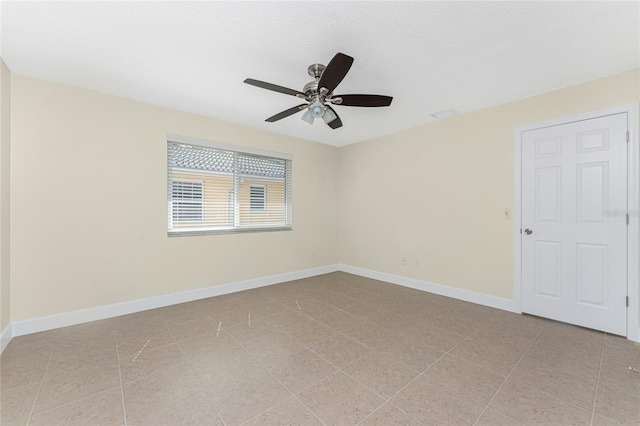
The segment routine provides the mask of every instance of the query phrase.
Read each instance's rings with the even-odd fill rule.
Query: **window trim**
[[[194,138],[171,134],[166,134],[167,150],[170,144],[185,145],[231,151],[238,154],[244,154],[281,160],[285,160],[286,173],[284,178],[285,190],[284,206],[285,210],[285,224],[239,225],[235,219],[236,225],[223,228],[191,227],[187,229],[172,229],[172,217],[168,218],[167,234],[169,237],[220,234],[268,232],[293,230],[292,177],[292,161],[294,156],[290,154],[264,150],[251,147],[239,146]],[[256,177],[238,173],[237,168],[235,173],[227,173],[234,176],[234,193],[238,194],[238,185],[241,178],[245,177]],[[167,157],[167,181],[169,189],[172,181],[172,170],[169,163],[169,157]],[[239,213],[236,194],[236,204],[232,209],[235,215]],[[177,168],[173,171],[189,172],[191,169]],[[266,180],[281,181],[272,177],[264,177],[259,178]],[[169,206],[171,206],[171,190],[168,191],[169,199]],[[266,208],[266,187],[265,189],[265,212]]]

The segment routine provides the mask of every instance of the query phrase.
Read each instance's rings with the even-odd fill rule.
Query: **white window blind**
[[[291,159],[246,152],[212,146],[197,145],[168,139],[168,234],[172,236],[180,235],[281,230],[291,229],[292,223],[291,194]]]
[[[172,196],[172,217],[174,222],[203,222],[203,181],[179,180],[174,179],[171,186]]]

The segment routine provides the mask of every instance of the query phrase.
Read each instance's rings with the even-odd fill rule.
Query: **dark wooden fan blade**
[[[294,96],[301,95],[304,99],[305,95],[304,94],[296,90],[291,89],[273,84],[253,79],[248,78],[244,80],[244,83],[248,84],[265,89],[277,92]]]
[[[333,58],[329,63],[323,72],[319,81],[318,86],[320,88],[326,88],[330,94],[344,78],[352,65],[354,58],[339,52]]]
[[[337,118],[334,120],[328,123],[327,123],[329,127],[333,128],[331,129],[336,129],[343,126],[343,124],[340,118],[333,108],[331,106],[327,105],[327,108],[331,110],[336,116]]]
[[[270,122],[274,122],[280,120],[296,113],[300,111],[308,106],[307,104],[302,104],[297,106],[296,106],[281,112],[273,116],[266,119],[265,121]]]
[[[394,97],[380,95],[356,94],[350,95],[334,95],[333,98],[342,98],[342,102],[338,105],[348,106],[367,107],[385,107],[390,105]]]

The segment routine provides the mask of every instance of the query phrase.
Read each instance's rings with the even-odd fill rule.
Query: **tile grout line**
[[[366,356],[378,351],[383,347],[393,343],[393,341],[408,335],[407,333],[402,333],[394,339],[355,360],[341,369],[341,371],[349,377],[364,386],[375,394],[381,397],[385,402],[378,407],[357,423],[360,424],[380,410],[385,404],[388,404],[402,412],[414,420],[421,424],[423,423],[391,402],[391,400],[416,380],[437,363],[465,341],[474,335],[477,329],[489,322],[492,317],[496,315],[496,313],[482,323],[483,324],[462,338],[459,342],[446,351],[441,351],[444,353],[426,368],[422,371],[418,371],[397,361],[391,360],[409,369],[418,373],[417,376],[410,381],[388,398],[386,398],[351,376],[343,370]],[[367,322],[372,322],[369,320],[364,320]],[[344,335],[349,338],[351,337]],[[440,348],[435,347],[439,350]]]
[[[320,341],[314,343],[314,345],[339,335],[341,335],[348,339],[352,340],[357,343],[366,347],[369,351],[361,356],[350,362],[342,367],[340,367],[305,345],[301,343],[300,344],[317,356],[331,365],[337,370],[326,377],[319,380],[299,391],[298,394],[303,392],[308,389],[331,376],[335,375],[340,372],[364,387],[375,395],[383,400],[384,402],[356,424],[359,424],[376,412],[383,406],[388,403],[399,409],[399,408],[389,402],[389,400],[372,389],[365,384],[361,382],[343,370],[369,355],[376,352],[381,348],[393,342],[396,339],[393,339],[389,342],[375,349],[372,349],[366,345],[345,334],[344,331],[350,330],[339,331],[328,326],[327,327],[337,331],[337,333],[327,338],[319,340]],[[405,412],[408,416],[422,424],[422,423]],[[413,371],[417,370],[404,366]],[[368,319],[363,322],[370,322]],[[280,331],[286,334],[287,333],[278,329]],[[295,394],[294,397],[299,400]],[[420,373],[421,372],[417,372],[419,377]],[[302,404],[308,409],[304,403]],[[401,363],[397,363],[399,364],[405,366]],[[405,411],[400,409],[403,413]],[[356,318],[361,319],[356,316]]]
[[[114,342],[116,345],[116,360],[118,365],[120,384],[111,388],[102,390],[95,393],[70,400],[37,413],[38,415],[49,412],[76,402],[82,401],[88,398],[110,391],[119,387],[121,388],[121,394],[123,398],[123,383],[120,370],[120,359],[117,342],[117,337],[114,336]],[[34,403],[27,425],[31,421],[31,417],[44,380],[44,375],[48,370],[54,352],[56,348],[54,347],[50,356],[50,358],[44,373],[42,381],[37,393]],[[161,346],[152,350],[161,349],[169,345],[176,343],[174,337],[174,342]],[[147,376],[154,375],[157,370]],[[123,399],[123,412],[124,410],[124,397]],[[124,425],[126,426],[126,417]],[[137,380],[135,380],[128,383],[131,383]],[[116,331],[114,327],[114,334]]]
[[[551,398],[563,404],[568,405],[579,410],[584,411],[588,413],[589,410],[572,402],[566,400],[558,396],[541,389],[539,389],[533,385],[525,384],[525,386],[533,390],[538,393],[542,394]],[[566,374],[572,374],[565,371],[562,371]],[[611,420],[615,423],[618,423],[609,418],[608,418],[606,419]],[[580,376],[573,376],[580,378]]]
[[[124,421],[124,426],[127,426],[127,419],[125,402],[124,395],[122,375],[121,370],[120,356],[117,335],[116,327],[114,323],[113,330],[113,334],[116,347],[116,353],[118,368],[118,373],[120,384],[120,388],[122,405]]]
[[[91,397],[102,394],[117,388],[119,386],[114,386],[114,387],[107,389],[102,390],[92,394],[84,396],[71,400],[62,403],[46,409],[35,414],[39,415],[41,414],[50,412],[77,402],[82,401]],[[45,373],[43,373],[43,377],[42,382],[38,390],[36,398],[37,401],[42,385],[44,381],[44,374],[48,371],[49,365],[52,359],[56,346],[52,351],[49,361],[45,369]],[[31,420],[31,413],[27,423],[28,424]],[[34,401],[34,405],[32,408],[32,412],[34,408],[36,401]]]
[[[45,378],[53,357],[53,355],[57,347],[58,342],[56,340],[56,343],[52,349],[46,366],[41,380],[38,389],[37,393],[30,411],[28,419],[26,425],[29,426],[31,420],[33,415],[34,410],[40,394]]]
[[[164,315],[160,315],[161,320],[169,332],[173,339],[178,349],[185,360],[193,372],[197,379],[200,384],[202,384],[197,374],[193,365],[189,359],[185,354],[181,346],[178,341],[175,337],[173,330],[167,325]],[[208,401],[209,401],[220,419],[223,425],[226,426],[226,423],[220,413],[216,405],[210,396],[207,390],[203,389],[207,396]]]
[[[544,329],[547,325],[541,327],[535,337],[528,346],[517,362],[506,377],[504,381],[496,391],[485,407],[476,420],[473,424],[475,426],[480,418],[482,417],[489,407],[493,401],[507,382],[510,377],[525,356],[538,338],[540,334]],[[505,416],[509,418],[509,416]]]
[[[308,318],[332,330],[336,331],[336,333],[330,336],[313,343],[313,345],[327,340],[339,335],[341,335],[357,343],[366,347],[370,351],[365,354],[352,361],[341,368],[313,350],[306,344],[299,342],[297,338],[291,334],[279,328],[263,318],[259,318],[267,324],[283,334],[292,338],[299,344],[306,349],[334,367],[336,371],[321,379],[309,385],[297,392],[299,394],[310,388],[318,383],[339,372],[341,372],[351,379],[363,386],[377,396],[381,398],[384,402],[371,413],[361,420],[359,423],[363,421],[378,410],[387,403],[389,403],[388,399],[374,391],[364,384],[344,371],[343,370],[359,360],[375,352],[384,346],[391,343],[394,339],[375,349],[372,349],[368,346],[343,333],[349,330],[340,331],[321,322],[314,318],[309,317],[305,315]],[[367,319],[363,320],[359,317],[350,313],[342,308],[338,308],[335,310],[325,315],[329,315],[338,311],[343,311],[366,323],[376,324],[374,322]],[[293,392],[289,391],[296,400],[297,400],[324,425],[325,423],[320,420],[315,413],[300,400]],[[263,365],[249,353],[240,343],[235,340],[231,334],[225,331],[227,335],[228,335],[254,359],[261,366]],[[274,407],[270,407],[252,418],[254,418]],[[272,377],[288,390],[273,374]],[[402,334],[396,338],[400,338],[406,334]],[[406,366],[405,366],[411,370],[416,371]],[[291,307],[289,309],[295,312]],[[402,363],[399,364],[404,366]],[[285,304],[284,306],[288,308]]]
[[[261,363],[239,342],[228,332],[225,329],[223,332],[228,336],[243,350],[268,374],[282,386],[295,399],[308,411],[324,426],[326,425],[317,415],[292,392],[277,378]],[[250,420],[268,411],[280,403],[277,403],[256,414],[243,422],[241,423],[244,424]],[[325,377],[320,379],[302,390],[297,393],[299,393],[321,381],[327,378]],[[267,323],[268,324],[275,329],[287,335],[289,335],[271,324]],[[305,344],[299,343],[306,349],[304,350],[309,350],[313,353]],[[334,372],[327,377],[331,376]]]
[[[72,400],[56,406],[47,409],[37,413],[37,415],[45,414],[78,402],[83,401],[89,398],[109,392],[120,387],[121,386],[114,386],[114,387],[100,391],[96,393]]]
[[[365,357],[378,351],[381,347],[380,347],[366,354],[343,367],[340,371],[348,377],[362,385],[376,395],[383,399],[384,402],[374,410],[357,423],[357,425],[363,422],[381,409],[384,405],[388,404],[398,409],[414,420],[421,424],[423,423],[391,402],[391,399],[418,378],[422,373],[430,368],[448,353],[445,353],[425,369],[421,372],[419,372],[394,360],[390,360],[413,371],[419,373],[404,386],[388,398],[378,393],[365,384],[361,382],[356,378],[348,374],[344,369],[354,364]],[[393,343],[393,339],[392,341],[388,343]]]
[[[320,420],[313,411],[308,408],[303,402],[298,399],[296,395],[283,385],[281,381],[268,371],[265,366],[261,363],[241,344],[225,329],[221,331],[230,338],[257,363],[260,367],[283,387],[295,399],[306,409],[324,425],[326,424]],[[283,334],[297,341],[297,340],[293,335],[281,330],[267,321],[258,316],[257,317],[258,320],[263,322]],[[279,404],[275,404],[244,421],[242,424],[246,423],[252,419],[264,413]],[[177,346],[193,370],[195,371],[195,369],[180,347],[179,342]],[[226,426],[226,424],[214,402],[211,399],[211,402],[222,421]],[[305,350],[309,350],[313,353],[307,346],[299,342],[298,342]],[[307,387],[309,387],[325,379],[325,377]],[[241,324],[241,322],[231,324],[231,327]],[[284,308],[289,309],[286,305],[279,302]],[[175,336],[173,336],[173,332],[169,329],[170,332],[176,341]]]
[[[388,403],[394,407],[397,408],[410,417],[415,420],[422,424],[419,420],[414,417],[391,402],[392,399],[409,386],[428,371],[442,359],[446,356],[457,347],[472,336],[474,333],[473,331],[466,336],[459,342],[452,347],[442,355],[421,372],[413,379],[406,384],[386,400],[385,403]],[[363,422],[381,408],[383,404],[358,423],[359,424]]]
[[[294,394],[292,393],[293,398],[295,399],[310,413],[324,426],[326,426],[326,424],[318,417],[316,413],[312,410]]]
[[[606,336],[603,332],[603,337],[600,364],[599,362],[598,376],[595,389],[593,401],[591,418],[590,425],[593,426],[595,416],[596,404],[602,369],[605,347]]]
[[[259,318],[267,324],[272,327],[276,330],[291,338],[306,349],[308,350],[330,364],[337,369],[340,370],[342,369],[336,365],[313,350],[311,347],[312,346],[330,339],[335,337],[339,335],[342,335],[366,347],[366,346],[352,338],[348,336],[344,335],[344,333],[321,322],[314,319],[313,320],[335,332],[335,333],[325,338],[323,338],[311,344],[305,344],[298,341],[300,340],[293,335],[281,329],[267,320],[263,318]],[[238,344],[242,346],[239,342]],[[302,389],[306,390],[307,388]]]
[[[450,354],[450,356],[456,359],[467,363],[472,365],[473,366],[484,370],[492,374],[505,378],[507,377],[505,374],[498,372],[480,364],[474,362],[453,354]]]
[[[532,385],[526,384],[526,386],[537,392],[545,395],[564,404],[571,406],[579,410],[587,412],[589,410],[572,402],[564,399],[563,398]],[[568,374],[574,377],[579,378],[583,378],[583,377],[567,371],[562,370],[563,373]],[[546,326],[554,323],[550,323],[544,326]],[[615,424],[617,422],[612,420]],[[525,354],[525,356],[527,351],[528,353],[528,348]],[[509,416],[504,415],[508,418]],[[606,419],[611,420],[610,418]],[[503,413],[499,413],[503,415]]]

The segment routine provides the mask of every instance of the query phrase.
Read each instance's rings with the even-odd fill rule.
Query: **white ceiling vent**
[[[444,110],[430,114],[430,116],[436,119],[443,119],[452,117],[460,114],[460,112],[456,110],[450,109],[446,110]]]

